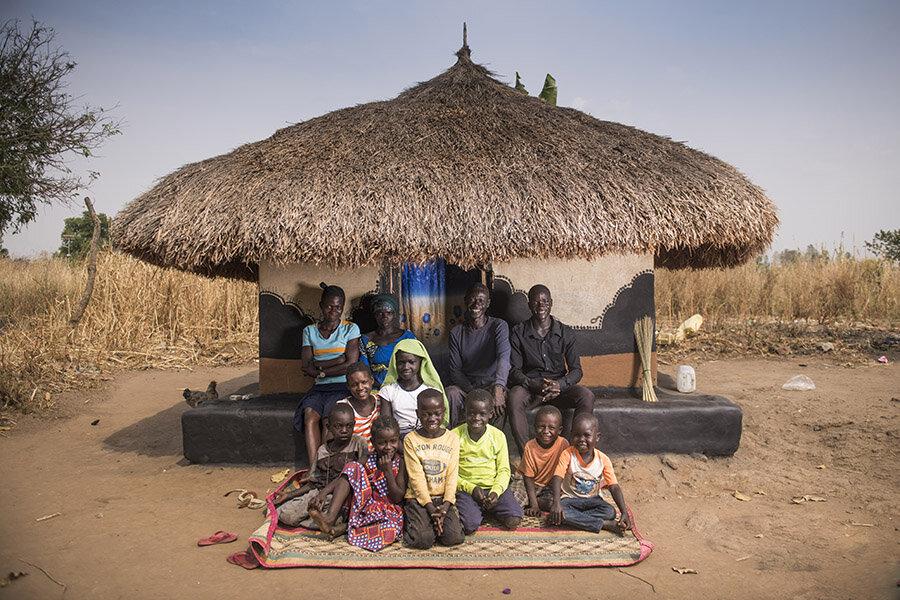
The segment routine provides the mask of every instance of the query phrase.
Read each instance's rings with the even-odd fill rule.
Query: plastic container
[[[696,374],[692,366],[682,365],[678,367],[676,378],[677,391],[684,393],[694,392],[696,388]]]

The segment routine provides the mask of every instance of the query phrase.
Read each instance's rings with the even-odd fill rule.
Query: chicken
[[[208,386],[206,392],[194,391],[187,388],[183,391],[183,396],[189,406],[193,408],[204,402],[218,399],[218,395],[216,389],[217,381],[211,381]]]

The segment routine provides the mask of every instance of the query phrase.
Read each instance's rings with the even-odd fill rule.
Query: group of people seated
[[[413,548],[460,544],[489,517],[506,530],[518,528],[524,515],[538,516],[549,512],[548,521],[598,533],[601,529],[623,534],[630,526],[625,502],[609,458],[596,449],[599,435],[591,391],[578,384],[582,373],[572,330],[551,316],[552,298],[546,286],[536,285],[527,294],[532,317],[510,330],[505,321],[487,315],[491,296],[486,286],[477,282],[466,291],[466,320],[450,331],[449,384],[445,389],[424,345],[399,325],[397,298],[390,295],[377,296],[373,303],[377,329],[361,336],[357,325],[341,319],[345,298],[342,288],[324,285],[321,302],[322,320],[303,330],[302,369],[317,381],[299,404],[294,424],[305,434],[311,468],[302,486],[273,495],[279,522],[284,526],[320,529],[330,538],[346,533],[349,543],[375,552],[401,538]],[[507,417],[521,458],[518,465],[527,501],[521,505],[510,487],[511,471],[507,437],[499,427]],[[561,408],[575,408],[571,430],[564,435]],[[526,410],[539,405],[532,432],[527,429]],[[606,485],[620,513],[602,498],[599,490]],[[250,553],[236,564],[250,568],[258,564]]]
[[[321,321],[303,328],[301,360],[304,373],[315,378],[315,384],[302,398],[295,415],[295,427],[305,438],[309,466],[314,464],[316,451],[326,431],[325,419],[331,406],[345,398],[359,382],[354,382],[348,374],[348,367],[358,361],[368,367],[377,399],[370,415],[372,420],[379,414],[393,415],[399,422],[403,436],[417,427],[416,398],[425,387],[440,390],[445,401],[446,425],[453,427],[462,423],[464,397],[473,389],[487,390],[493,400],[491,423],[500,427],[507,420],[520,456],[529,437],[527,411],[539,405],[550,404],[561,409],[574,409],[574,415],[593,412],[594,394],[579,382],[582,377],[581,361],[576,349],[574,331],[552,316],[552,296],[546,285],[536,285],[529,290],[527,301],[532,317],[510,329],[505,320],[487,315],[491,303],[490,290],[483,283],[473,283],[464,295],[465,319],[450,331],[446,387],[422,343],[408,330],[401,327],[398,300],[391,294],[376,295],[371,304],[376,326],[373,331],[361,334],[357,324],[342,319],[346,295],[340,287],[322,284]]]

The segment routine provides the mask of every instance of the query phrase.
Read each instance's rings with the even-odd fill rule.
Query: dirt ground
[[[358,571],[333,569],[245,570],[225,562],[226,555],[240,549],[263,518],[261,512],[237,508],[237,499],[222,495],[233,488],[271,490],[270,475],[287,466],[256,467],[189,465],[181,455],[180,415],[187,407],[180,395],[181,387],[202,388],[211,378],[220,381],[220,394],[231,393],[255,377],[256,365],[175,372],[147,371],[120,374],[103,388],[60,397],[55,417],[24,417],[0,439],[0,504],[5,510],[0,525],[0,577],[23,570],[27,575],[0,589],[0,598],[253,598],[259,595],[334,598],[565,598],[574,596],[592,598],[900,598],[900,470],[897,465],[900,436],[900,366],[896,363],[849,367],[816,359],[694,361],[700,391],[728,396],[745,411],[741,449],[731,458],[710,459],[700,456],[622,456],[614,459],[625,497],[634,511],[639,529],[657,547],[644,563],[623,569],[447,571],[429,570]],[[195,540],[224,529],[240,535],[237,543],[198,548]],[[812,377],[815,391],[787,392],[780,385],[799,372]],[[672,567],[695,569],[698,574],[677,574]],[[674,376],[675,364],[662,366],[661,373]],[[795,505],[791,498],[807,495],[808,500]]]

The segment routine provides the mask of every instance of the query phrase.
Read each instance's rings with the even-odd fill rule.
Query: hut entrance
[[[440,259],[423,265],[407,263],[402,265],[398,270],[401,305],[401,323],[412,331],[428,350],[433,362],[441,373],[445,373],[450,329],[463,320],[465,311],[464,300],[465,290],[474,282],[485,282],[486,272],[480,268],[465,269]]]

